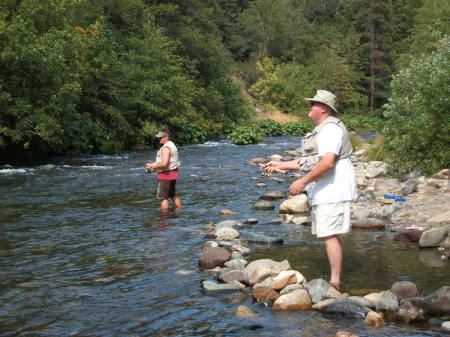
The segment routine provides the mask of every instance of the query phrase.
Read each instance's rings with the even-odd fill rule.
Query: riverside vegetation
[[[450,4],[444,0],[385,1],[235,0],[201,0],[187,1],[165,0],[101,0],[93,2],[76,0],[26,0],[22,1],[4,0],[0,9],[0,160],[4,163],[41,159],[47,156],[83,153],[113,153],[128,149],[136,143],[152,145],[154,131],[162,127],[170,127],[175,138],[186,143],[198,143],[222,135],[231,137],[236,144],[256,143],[266,133],[298,134],[306,130],[305,112],[308,103],[302,99],[310,96],[319,88],[330,90],[338,96],[343,119],[350,125],[355,120],[378,130],[384,136],[383,151],[392,171],[400,174],[418,168],[428,175],[449,166],[449,134]],[[258,122],[257,108],[296,117],[300,124],[287,123],[277,132],[275,126]]]

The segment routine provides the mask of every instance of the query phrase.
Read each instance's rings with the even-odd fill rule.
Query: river
[[[245,220],[252,217],[260,221],[255,225],[246,225],[245,230],[284,238],[285,244],[281,246],[251,245],[254,252],[250,260],[268,257],[278,261],[286,259],[309,280],[320,277],[327,278],[328,266],[324,248],[310,233],[308,227],[270,223],[277,215],[277,211],[258,211],[252,209],[252,204],[264,193],[275,190],[287,191],[289,181],[278,182],[276,177],[262,177],[257,167],[246,164],[247,160],[283,152],[299,146],[297,137],[266,138],[262,145],[235,146],[226,140],[180,147],[182,163],[181,178],[177,187],[185,207],[178,212],[161,213],[155,196],[155,175],[144,173],[143,164],[155,158],[155,151],[128,152],[110,156],[103,155],[57,158],[33,167],[0,166],[0,336],[303,336],[332,336],[336,331],[347,330],[362,336],[445,336],[432,326],[421,327],[392,324],[379,328],[370,327],[359,321],[331,320],[314,311],[286,312],[273,312],[271,308],[255,303],[243,293],[233,292],[214,294],[202,292],[200,282],[212,275],[198,268],[198,257],[205,242],[205,225],[227,219]],[[344,291],[351,293],[368,293],[370,289],[387,290],[397,280],[412,280],[426,295],[449,283],[449,267],[434,263],[436,253],[394,243],[390,232],[355,231],[344,238],[345,260]],[[239,303],[249,306],[260,316],[254,319],[236,318],[234,312]],[[221,216],[217,213],[225,208],[235,211],[235,216]],[[267,182],[267,188],[254,187],[259,182]]]

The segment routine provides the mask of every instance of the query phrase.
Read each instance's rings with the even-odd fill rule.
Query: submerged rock
[[[337,318],[341,317],[342,318],[365,318],[366,314],[371,311],[370,309],[354,302],[346,300],[341,300],[335,302],[331,304],[323,311],[324,315],[328,316],[332,316]]]

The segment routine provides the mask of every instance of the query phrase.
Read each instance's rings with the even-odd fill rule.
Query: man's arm
[[[154,170],[159,169],[165,169],[169,167],[169,164],[171,152],[170,148],[166,147],[165,147],[161,149],[161,158],[162,158],[161,162],[157,163],[156,162],[149,164],[148,162],[145,166],[146,169]]]
[[[304,189],[307,184],[320,178],[327,174],[335,165],[337,156],[335,153],[326,153],[312,170],[304,176],[300,178],[291,184],[290,189],[291,194],[296,195],[300,193]]]
[[[269,172],[273,172],[275,168],[283,170],[298,170],[299,168],[299,160],[298,159],[294,160],[281,162],[277,161],[271,161],[263,166],[263,169],[267,170]]]

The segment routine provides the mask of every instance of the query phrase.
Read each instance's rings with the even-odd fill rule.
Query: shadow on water
[[[132,152],[111,156],[86,156],[78,158],[58,158],[50,163],[32,167],[0,167],[0,336],[285,336],[332,336],[337,330],[349,330],[361,336],[441,336],[431,328],[390,325],[380,328],[368,327],[360,321],[329,320],[316,311],[292,312],[275,312],[269,307],[254,303],[246,292],[206,293],[200,287],[201,280],[211,278],[211,274],[198,267],[198,257],[205,242],[206,224],[227,219],[244,220],[257,217],[258,225],[246,225],[245,230],[282,238],[286,244],[279,246],[250,245],[254,252],[251,259],[270,258],[280,261],[286,259],[309,279],[328,276],[328,264],[323,245],[312,236],[308,227],[270,222],[277,217],[276,211],[255,211],[251,205],[264,193],[274,190],[287,191],[290,177],[262,177],[257,167],[245,164],[249,159],[271,155],[298,147],[299,138],[292,137],[267,138],[264,144],[237,147],[226,140],[179,148],[182,161],[181,179],[176,189],[183,202],[183,209],[160,212],[158,200],[154,199],[156,184],[154,175],[146,175],[142,165],[155,157],[155,152]],[[353,294],[364,293],[371,289],[386,290],[395,280],[411,279],[427,294],[449,282],[449,266],[438,262],[434,252],[396,245],[388,232],[355,231],[343,238],[345,253],[345,291]],[[249,305],[259,315],[255,318],[239,319],[233,314],[239,304]],[[219,216],[219,210],[232,209],[236,216]],[[266,182],[267,188],[255,187],[258,182]]]

